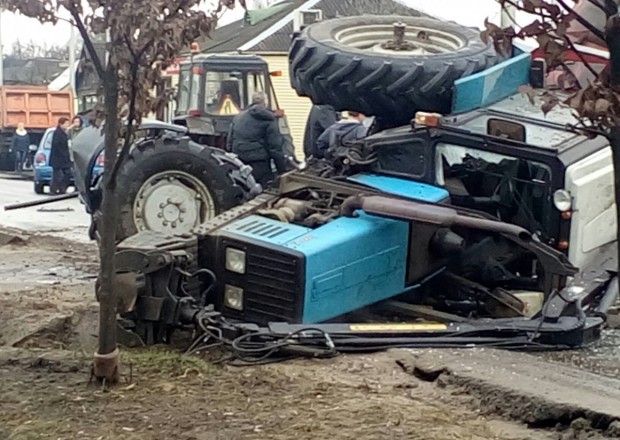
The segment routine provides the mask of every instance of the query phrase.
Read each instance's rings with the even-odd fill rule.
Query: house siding
[[[300,159],[304,159],[303,148],[304,133],[308,116],[312,106],[312,102],[307,98],[298,96],[290,84],[288,58],[287,53],[280,55],[262,55],[262,57],[268,64],[270,71],[282,71],[282,76],[276,77],[272,77],[273,86],[280,106],[285,112],[292,135],[297,157]]]

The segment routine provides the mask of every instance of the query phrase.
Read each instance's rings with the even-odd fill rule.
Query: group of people
[[[268,108],[268,96],[262,92],[256,92],[252,97],[252,103],[249,108],[237,115],[233,120],[227,140],[227,149],[237,155],[239,159],[253,168],[253,174],[257,182],[261,184],[264,188],[270,185],[276,178],[273,168],[273,164],[278,175],[290,170],[291,165],[287,158],[284,150],[285,140],[281,133],[275,112]],[[364,123],[365,117],[362,113],[348,112],[349,119],[340,119],[338,113],[330,106],[317,106],[313,107],[306,130],[304,142],[304,152],[307,158],[323,158],[330,147],[366,137],[368,129]]]
[[[57,126],[53,133],[48,165],[52,167],[52,180],[50,186],[50,192],[53,194],[65,194],[71,182],[71,175],[72,161],[70,151],[70,142],[83,129],[83,122],[81,116],[75,116],[72,121],[65,117],[59,118]],[[24,122],[19,122],[17,126],[16,130],[11,142],[11,149],[14,153],[15,161],[15,171],[22,171],[30,150],[31,140],[30,134],[26,128]]]
[[[233,119],[227,141],[227,148],[234,153],[245,163],[252,167],[255,179],[264,187],[269,186],[278,175],[291,170],[293,166],[286,153],[285,146],[286,141],[280,131],[276,113],[268,108],[268,96],[263,92],[256,92],[252,97],[252,105]],[[307,158],[322,158],[330,147],[365,137],[368,130],[364,123],[365,116],[360,113],[348,112],[349,119],[340,119],[338,114],[331,106],[314,106],[310,115],[304,142],[304,151]],[[72,158],[70,152],[70,141],[82,130],[83,122],[81,117],[77,116],[70,120],[65,117],[61,117],[53,134],[48,164],[53,168],[50,189],[51,194],[65,194],[71,180]],[[16,170],[21,170],[30,145],[30,137],[23,123],[19,123],[12,141],[12,148],[15,152],[16,160]]]

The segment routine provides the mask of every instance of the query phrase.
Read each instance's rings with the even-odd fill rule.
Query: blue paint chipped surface
[[[528,84],[531,65],[531,56],[528,52],[516,56],[480,72],[455,81],[455,91],[453,95],[452,113],[461,113],[489,106],[517,93],[520,86]]]
[[[348,177],[347,180],[373,188],[377,189],[389,194],[405,197],[415,200],[430,202],[438,202],[443,201],[449,197],[449,193],[445,189],[419,182],[381,175],[364,173]]]

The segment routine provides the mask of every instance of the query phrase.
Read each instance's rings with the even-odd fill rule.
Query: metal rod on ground
[[[77,192],[73,193],[65,194],[60,195],[52,196],[45,199],[36,200],[28,202],[24,202],[11,205],[6,205],[4,208],[5,211],[13,210],[31,207],[65,200],[75,198],[77,198],[79,194]]]

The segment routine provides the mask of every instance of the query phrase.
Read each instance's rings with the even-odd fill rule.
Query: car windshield
[[[41,147],[45,150],[49,150],[51,149],[52,139],[55,129],[47,131],[46,131],[41,141]]]

